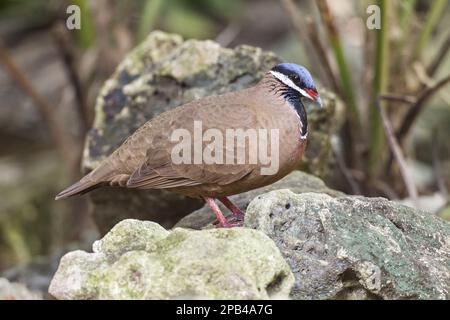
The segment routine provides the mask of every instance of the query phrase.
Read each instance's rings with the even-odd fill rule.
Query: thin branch
[[[241,31],[242,27],[238,24],[234,22],[233,22],[229,24],[228,24],[226,28],[218,34],[215,40],[219,44],[224,47],[227,47],[234,41]]]
[[[399,195],[397,193],[389,184],[383,181],[376,178],[371,178],[370,181],[371,186],[377,190],[378,191],[380,191],[386,196],[390,199],[400,199]],[[350,172],[353,178],[358,182],[362,184],[367,184],[368,179],[369,179],[366,173],[362,171],[354,169],[349,169]]]
[[[319,37],[319,31],[316,26],[312,19],[308,17],[306,20],[306,24],[307,34],[316,52],[319,59],[322,63],[322,66],[333,89],[339,96],[344,97],[342,90],[337,80],[330,63],[325,47],[321,41]]]
[[[357,132],[360,130],[361,126],[359,110],[357,106],[355,93],[353,89],[354,87],[352,81],[351,73],[345,56],[342,43],[340,37],[339,32],[329,6],[327,0],[317,0],[316,3],[320,13],[321,18],[326,29],[329,41],[332,48],[339,69],[340,75],[343,85],[343,91],[344,91],[346,100],[350,110],[350,118],[353,130]]]
[[[397,140],[396,139],[392,125],[389,120],[383,107],[382,109],[380,102],[381,100],[379,96],[376,101],[376,106],[380,114],[387,138],[389,145],[394,156],[398,163],[400,170],[402,176],[407,189],[409,196],[416,205],[418,202],[418,192],[412,176],[411,175],[408,169],[401,149]]]
[[[288,13],[291,21],[299,37],[301,42],[308,39],[303,24],[302,25],[303,18],[300,14],[298,9],[293,0],[282,0],[281,3],[282,4],[284,8],[286,13]]]
[[[413,104],[404,117],[399,130],[397,131],[396,136],[401,143],[405,137],[409,132],[413,124],[425,105],[434,95],[436,93],[450,82],[450,74],[444,78],[433,85],[425,89],[419,96],[414,104]]]
[[[321,57],[317,55],[315,51],[313,51],[313,45],[310,40],[306,32],[306,28],[304,24],[305,20],[301,13],[299,9],[296,5],[293,0],[282,0],[281,3],[291,22],[295,30],[295,34],[299,42],[305,50],[309,59],[314,72],[320,74],[321,78],[327,80],[331,76],[322,68],[323,62],[319,60]]]
[[[421,92],[426,88],[432,87],[432,86],[436,84],[436,82],[433,78],[428,75],[424,65],[423,64],[419,62],[415,62],[414,64],[413,62],[413,69],[421,85],[417,92]],[[440,98],[446,103],[450,105],[450,99],[447,93],[443,91],[440,91],[439,94]]]
[[[409,105],[413,105],[417,102],[416,98],[412,96],[393,94],[387,94],[383,95],[380,95],[379,98],[383,100],[385,100],[402,103]],[[392,152],[390,152],[384,168],[384,171],[387,177],[389,175],[393,161],[393,156]]]
[[[56,43],[68,76],[74,90],[77,103],[76,105],[80,122],[82,127],[83,135],[87,132],[91,122],[90,115],[87,105],[86,96],[85,98],[83,87],[77,71],[74,64],[74,58],[72,50],[67,35],[66,30],[61,24],[57,24],[53,29],[54,38]]]
[[[362,194],[361,190],[358,184],[347,167],[345,161],[345,160],[342,154],[334,144],[332,144],[332,150],[337,163],[340,170],[351,189],[352,190],[352,194]]]
[[[45,120],[56,143],[58,150],[71,168],[75,167],[76,158],[73,151],[77,150],[77,145],[66,133],[63,126],[57,119],[54,112],[55,110],[34,88],[21,69],[16,63],[5,47],[0,42],[0,63],[3,64],[10,75],[22,89],[32,100]]]
[[[373,179],[373,181],[371,181],[372,186],[378,190],[384,193],[390,200],[399,199],[401,199],[400,198],[396,191],[387,183],[383,181],[377,179]]]
[[[380,95],[379,98],[383,100],[387,100],[395,102],[399,102],[407,104],[412,104],[416,103],[417,99],[415,97],[411,96],[404,95],[390,94],[383,94],[385,95]]]
[[[437,133],[436,135],[436,131],[433,135],[432,142],[432,148],[433,166],[433,170],[437,183],[439,190],[443,197],[447,199],[447,203],[450,200],[449,193],[448,189],[447,189],[440,161],[439,160],[439,143]]]
[[[447,36],[435,57],[430,64],[427,69],[427,73],[430,77],[434,76],[436,72],[439,68],[447,55],[450,51],[450,31]]]
[[[414,105],[418,102],[418,98],[411,96],[402,95],[390,94],[385,94],[387,95],[383,95],[379,96],[380,99],[398,102],[410,105]],[[384,169],[386,175],[389,175],[393,161],[393,155],[394,154],[390,153]]]

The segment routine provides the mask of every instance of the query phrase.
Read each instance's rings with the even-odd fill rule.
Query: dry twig
[[[331,145],[333,154],[335,158],[338,165],[339,170],[340,170],[344,177],[344,178],[350,187],[352,191],[352,194],[362,194],[361,190],[358,184],[350,171],[347,167],[345,160],[342,154],[336,145],[336,144],[332,143]]]
[[[401,143],[411,128],[417,117],[420,113],[425,105],[434,95],[436,93],[442,88],[450,82],[450,74],[444,78],[422,91],[422,92],[408,111],[403,119],[400,127],[396,134],[397,139]]]
[[[314,47],[321,62],[321,64],[334,91],[342,97],[344,97],[342,90],[337,80],[330,63],[325,47],[321,41],[319,37],[319,32],[314,22],[309,18],[306,19],[307,34],[311,42]]]
[[[413,96],[402,95],[392,94],[385,94],[380,96],[380,99],[385,100],[393,101],[395,102],[399,102],[407,104],[412,104],[416,103],[417,99]]]
[[[427,69],[427,74],[431,76],[431,77],[435,75],[436,72],[439,68],[447,55],[450,51],[450,31],[447,36],[435,57],[430,64]]]
[[[389,145],[393,155],[397,161],[405,184],[409,195],[413,202],[417,204],[418,202],[418,192],[413,179],[407,167],[402,151],[398,142],[395,136],[394,131],[383,107],[381,107],[380,102],[382,99],[381,95],[376,101],[376,106],[380,114],[387,138]]]
[[[441,165],[439,159],[439,143],[437,133],[436,135],[436,131],[433,135],[432,142],[432,150],[433,166],[433,170],[435,177],[439,190],[443,197],[447,199],[447,202],[450,201],[449,192],[446,186],[445,180],[444,179]]]
[[[221,46],[226,47],[230,45],[236,38],[238,36],[242,29],[240,25],[236,23],[231,23],[227,25],[227,27],[222,31],[221,31],[215,39],[215,41],[219,43]]]
[[[293,26],[295,30],[295,34],[297,37],[299,42],[306,51],[312,67],[315,73],[320,74],[321,78],[328,82],[330,86],[333,86],[333,82],[336,82],[336,79],[334,80],[330,79],[335,76],[333,72],[327,72],[327,62],[322,59],[325,55],[321,55],[320,51],[318,55],[316,51],[316,46],[311,38],[311,34],[308,32],[307,27],[305,23],[306,19],[302,15],[299,9],[293,0],[282,0],[281,3],[289,17]],[[319,34],[315,34],[315,38],[318,38]]]
[[[60,23],[53,28],[53,32],[54,38],[56,43],[68,76],[74,90],[77,103],[77,109],[83,133],[83,137],[87,131],[90,125],[91,121],[83,86],[80,79],[77,71],[74,64],[74,56],[72,50],[65,27],[63,27]]]

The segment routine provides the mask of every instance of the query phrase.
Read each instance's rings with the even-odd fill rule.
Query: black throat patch
[[[298,93],[295,89],[289,88],[288,88],[282,92],[282,95],[286,100],[295,110],[300,119],[302,126],[300,132],[301,130],[301,138],[304,139],[306,138],[308,133],[308,129],[307,114],[304,106],[301,100],[301,96],[299,92]]]

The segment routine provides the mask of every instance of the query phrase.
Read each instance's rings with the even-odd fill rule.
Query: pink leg
[[[239,224],[230,224],[226,219],[220,209],[216,203],[214,198],[204,198],[206,202],[216,216],[216,217],[219,222],[219,227],[225,228],[229,228],[237,226],[239,226]]]
[[[245,213],[241,210],[228,199],[228,197],[220,197],[222,198],[218,198],[225,206],[226,207],[232,212],[234,216],[241,220],[243,220],[245,215]]]

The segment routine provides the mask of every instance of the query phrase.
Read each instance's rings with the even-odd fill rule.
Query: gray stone
[[[84,152],[83,168],[85,172],[92,170],[99,162],[107,156],[141,125],[155,116],[180,105],[205,96],[243,89],[257,83],[269,69],[281,60],[272,53],[265,52],[258,48],[242,45],[233,49],[223,48],[213,41],[183,40],[180,36],[156,31],[150,34],[146,40],[126,56],[113,75],[105,84],[97,100],[95,123],[89,134]],[[94,204],[94,218],[102,233],[106,232],[119,221],[128,218],[135,218],[156,221],[166,227],[170,227],[183,216],[202,206],[200,201],[161,191],[146,191],[103,188],[92,193],[91,197]],[[330,137],[339,130],[343,119],[343,106],[332,93],[323,88],[319,88],[324,104],[322,109],[307,105],[310,125],[310,145],[301,164],[301,168],[322,177],[329,175],[332,164]]]
[[[0,278],[0,300],[42,300],[42,294],[39,292],[30,290],[25,286],[23,284],[11,282],[4,278]]]
[[[175,299],[184,298],[231,299],[262,299],[287,298],[294,282],[294,278],[288,266],[273,241],[260,231],[242,228],[228,229],[216,229],[195,231],[177,228],[169,232],[156,223],[133,220],[124,220],[118,224],[102,239],[93,244],[93,254],[78,250],[67,254],[62,258],[59,267],[50,285],[49,292],[58,299]]]
[[[276,190],[255,198],[248,207],[244,226],[261,230],[274,240],[294,273],[296,280],[292,295],[293,299],[450,299],[450,224],[426,212],[421,211],[380,198],[368,198],[353,196],[341,196],[333,197],[327,194],[317,193],[297,194],[289,190]]]

